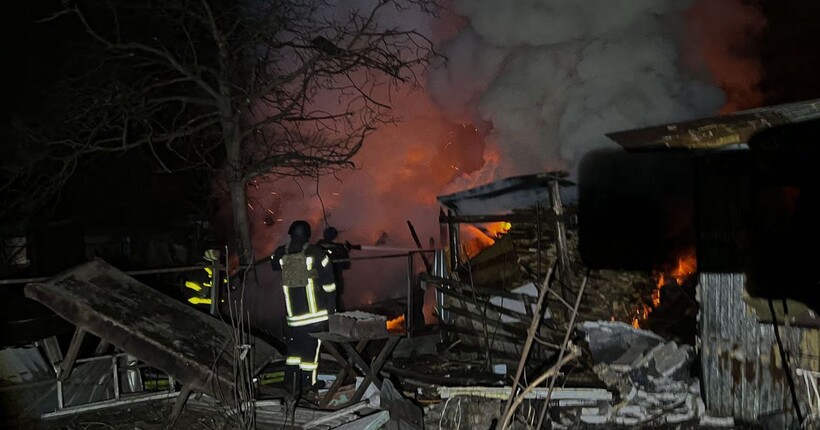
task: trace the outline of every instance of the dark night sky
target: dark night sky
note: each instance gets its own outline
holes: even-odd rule
[[[50,91],[55,81],[65,73],[83,65],[79,55],[93,46],[75,25],[65,20],[43,24],[34,21],[47,15],[45,11],[59,7],[60,0],[33,0],[7,3],[3,16],[3,35],[2,60],[5,67],[4,92],[6,113],[3,117],[2,131],[4,144],[8,144],[9,120],[13,113],[35,118],[53,103]],[[810,17],[820,17],[820,2],[809,0],[757,0],[768,21],[768,26],[757,44],[757,54],[765,72],[761,85],[766,95],[766,105],[820,97],[820,51],[816,47],[816,41],[820,39],[820,29]],[[141,199],[126,190],[167,189],[170,183],[181,193],[191,188],[190,177],[173,179],[157,177],[149,161],[138,157],[130,156],[95,164],[108,167],[105,171],[78,177],[75,186],[88,201],[100,201],[97,197],[116,194],[116,190],[123,190],[124,201],[103,200],[110,206],[104,210],[115,218],[128,217],[131,208],[140,208],[144,211],[153,206],[173,204],[172,192],[160,193],[164,200],[154,201]],[[190,201],[176,208],[182,212],[204,204],[200,201]],[[61,216],[75,210],[84,211],[84,205],[75,204],[64,207]],[[103,172],[109,179],[104,184],[96,180]],[[147,214],[141,213],[138,217],[144,219]]]
[[[759,0],[761,8],[768,21],[768,26],[758,45],[759,58],[764,69],[764,74],[761,86],[768,99],[766,104],[775,104],[816,98],[820,97],[820,50],[817,45],[820,35],[820,26],[815,25],[820,17],[820,2],[812,0]]]
[[[172,175],[160,173],[155,161],[147,154],[133,151],[126,154],[87,159],[62,195],[57,206],[48,214],[42,213],[45,218],[62,219],[78,216],[85,220],[86,225],[114,226],[121,227],[125,225],[144,226],[166,225],[170,219],[182,220],[188,215],[200,216],[209,213],[209,188],[204,176],[195,172]],[[98,48],[71,19],[60,19],[44,23],[36,22],[48,16],[48,11],[59,10],[61,2],[57,0],[34,0],[9,3],[3,17],[3,65],[16,65],[6,68],[5,108],[11,111],[2,117],[3,144],[8,144],[9,122],[12,115],[20,115],[36,122],[58,102],[54,94],[54,87],[58,80],[67,75],[75,75],[93,62],[86,61],[86,55]]]

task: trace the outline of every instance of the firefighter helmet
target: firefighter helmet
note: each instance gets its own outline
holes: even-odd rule
[[[327,241],[331,242],[333,241],[338,237],[339,233],[337,229],[333,227],[329,227],[324,230],[323,234],[323,238]]]
[[[311,228],[308,222],[301,220],[297,220],[292,223],[289,228],[288,234],[293,237],[297,237],[305,239],[309,239],[311,235]]]

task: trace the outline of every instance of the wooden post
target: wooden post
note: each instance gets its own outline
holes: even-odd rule
[[[558,362],[561,362],[565,355],[577,316],[580,305],[588,280],[588,276],[585,276],[580,287],[565,335],[558,358]],[[557,370],[551,379],[547,395],[541,410],[536,428],[541,428],[548,409],[549,402],[557,379],[558,371]]]
[[[556,235],[556,252],[558,260],[558,274],[557,278],[561,286],[561,294],[566,302],[570,302],[573,298],[569,286],[572,282],[572,273],[568,249],[565,226],[563,220],[563,206],[560,194],[560,190],[558,181],[554,180],[548,183],[552,212],[556,219],[555,223]],[[566,322],[569,318],[569,312],[564,312]]]
[[[515,376],[511,388],[511,392],[505,407],[505,415],[511,408],[515,395],[516,390],[524,370],[529,353],[540,324],[543,304],[546,296],[549,283],[552,278],[553,268],[551,267],[541,285],[535,311],[533,313],[533,317],[530,324],[526,340],[522,350]]]
[[[455,214],[452,210],[448,210],[448,236],[450,252],[450,260],[451,270],[454,274],[457,270],[459,262],[459,258],[458,254],[460,250],[459,237],[459,230],[457,225],[454,221]]]
[[[65,381],[70,376],[79,352],[81,346],[86,333],[83,329],[77,327],[73,336],[67,353],[65,359],[60,366],[60,372],[57,378],[61,381]]]
[[[95,355],[104,355],[110,345],[106,340],[102,339],[100,339],[100,341],[98,345],[95,350]]]
[[[177,397],[173,407],[168,417],[168,423],[166,428],[171,429],[173,427],[184,408],[191,393],[191,390],[189,386],[183,386],[180,392]]]

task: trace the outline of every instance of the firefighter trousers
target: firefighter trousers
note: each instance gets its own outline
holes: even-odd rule
[[[321,341],[309,334],[326,331],[327,321],[298,327],[288,327],[286,338],[287,342],[287,348],[285,378],[286,387],[297,392],[307,390],[317,382],[317,371],[319,363]]]

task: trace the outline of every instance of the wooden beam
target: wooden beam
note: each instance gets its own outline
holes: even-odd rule
[[[439,219],[440,223],[484,223],[499,222],[522,223],[537,223],[537,218],[535,214],[525,213],[513,213],[515,214],[495,215],[440,215]],[[542,214],[543,221],[555,222],[556,219],[554,214]]]
[[[60,373],[58,377],[61,382],[66,380],[70,376],[86,333],[83,329],[77,327],[70,343],[68,351],[64,360],[60,366]]]
[[[527,335],[526,330],[522,328],[511,326],[513,325],[504,323],[499,320],[495,320],[487,319],[487,324],[505,331],[511,335],[523,337]],[[445,306],[444,310],[451,313],[474,321],[480,324],[482,324],[483,319],[481,315],[475,313],[468,310],[449,306]]]
[[[191,388],[188,386],[183,386],[180,392],[168,417],[168,424],[167,428],[173,428],[178,418],[181,414],[188,399],[191,393]]]

